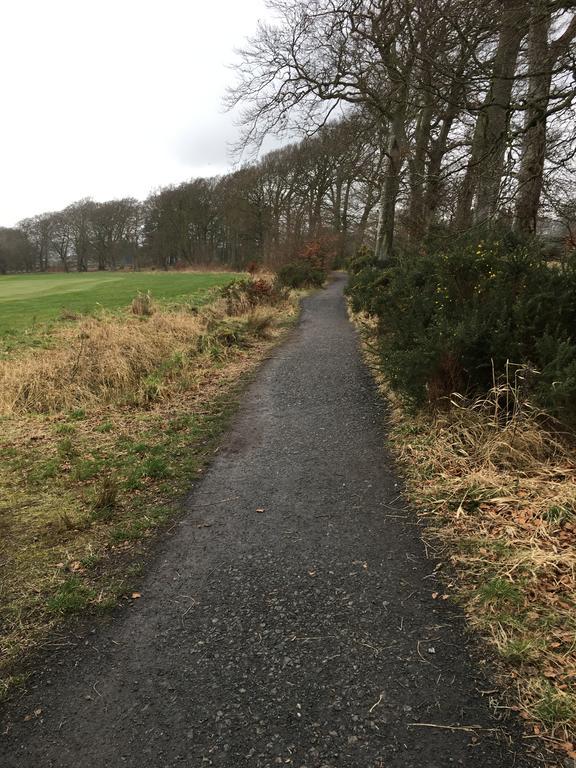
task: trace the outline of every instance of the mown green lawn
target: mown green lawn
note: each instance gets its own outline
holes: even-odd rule
[[[0,338],[16,335],[57,319],[66,311],[82,314],[89,314],[101,308],[115,310],[128,306],[138,291],[150,291],[154,299],[161,302],[180,301],[184,300],[200,305],[209,297],[211,289],[224,285],[238,275],[234,273],[140,272],[134,273],[112,272],[101,273],[16,275],[0,276]]]

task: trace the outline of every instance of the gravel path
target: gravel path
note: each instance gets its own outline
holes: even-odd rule
[[[300,327],[261,370],[216,461],[187,501],[189,513],[162,544],[141,586],[142,598],[73,651],[50,658],[30,692],[3,718],[0,757],[1,768],[92,768],[189,766],[332,768],[445,768],[449,766],[505,768],[532,765],[519,749],[519,732],[491,718],[486,683],[469,653],[463,622],[455,608],[433,600],[433,566],[425,557],[414,518],[399,497],[398,480],[383,447],[385,414],[359,353],[357,339],[345,313],[340,276],[328,288],[305,301]]]

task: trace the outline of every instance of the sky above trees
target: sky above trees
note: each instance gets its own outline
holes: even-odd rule
[[[43,211],[59,209],[76,199],[91,196],[97,200],[128,196],[143,198],[154,188],[195,176],[214,175],[230,167],[229,145],[238,137],[232,114],[223,112],[222,97],[233,76],[229,67],[246,36],[254,33],[258,19],[267,15],[263,0],[222,0],[212,4],[197,0],[83,0],[21,0],[0,5],[0,25],[3,31],[0,62],[2,74],[3,119],[0,123],[0,226],[12,226],[21,218]]]

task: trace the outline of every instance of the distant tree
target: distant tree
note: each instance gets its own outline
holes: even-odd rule
[[[25,233],[33,249],[34,269],[43,272],[48,270],[50,255],[54,222],[51,214],[41,214],[22,220],[18,225],[18,229]]]
[[[0,274],[6,274],[9,272],[19,272],[23,271],[30,272],[35,269],[34,249],[32,244],[27,236],[22,230],[14,228],[0,228]]]
[[[72,244],[76,261],[76,267],[79,272],[84,272],[88,270],[89,266],[94,250],[92,218],[96,205],[91,199],[87,198],[71,204],[64,211],[69,225]]]

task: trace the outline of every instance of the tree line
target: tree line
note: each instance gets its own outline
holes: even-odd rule
[[[571,219],[574,211],[574,192],[570,193],[576,148],[574,97],[576,93],[576,15],[574,2],[536,0],[320,0],[268,0],[275,17],[273,23],[263,23],[241,53],[237,83],[229,95],[229,103],[243,105],[244,142],[258,144],[266,134],[323,125],[339,109],[360,110],[373,125],[384,161],[375,247],[381,263],[391,259],[403,239],[416,246],[438,226],[457,232],[504,223],[528,236],[537,232],[543,211]]]
[[[374,223],[384,159],[377,136],[360,114],[324,127],[314,136],[265,154],[262,158],[224,176],[194,179],[179,185],[161,188],[142,202],[129,198],[98,203],[90,199],[81,200],[57,212],[40,214],[23,220],[13,229],[0,229],[0,272],[19,271],[74,270],[185,266],[220,264],[242,267],[252,262],[275,265],[290,259],[309,241],[330,236],[334,248],[343,258],[352,252]]]
[[[349,255],[362,240],[372,243],[382,264],[399,250],[419,248],[429,239],[503,224],[527,236],[540,232],[545,214],[566,222],[566,232],[576,244],[576,196],[573,191],[576,148],[574,97],[576,93],[576,13],[573,2],[550,0],[290,0],[268,0],[275,20],[262,24],[239,56],[236,85],[229,91],[228,104],[243,106],[243,147],[259,147],[267,134],[300,135],[300,139],[224,176],[194,180],[158,190],[142,202],[130,198],[99,203],[89,199],[78,201],[61,211],[30,217],[13,229],[0,229],[0,271],[115,269],[122,266],[168,268],[176,265],[227,264],[241,267],[252,261],[274,264],[290,259],[311,239],[330,235],[340,258]]]

